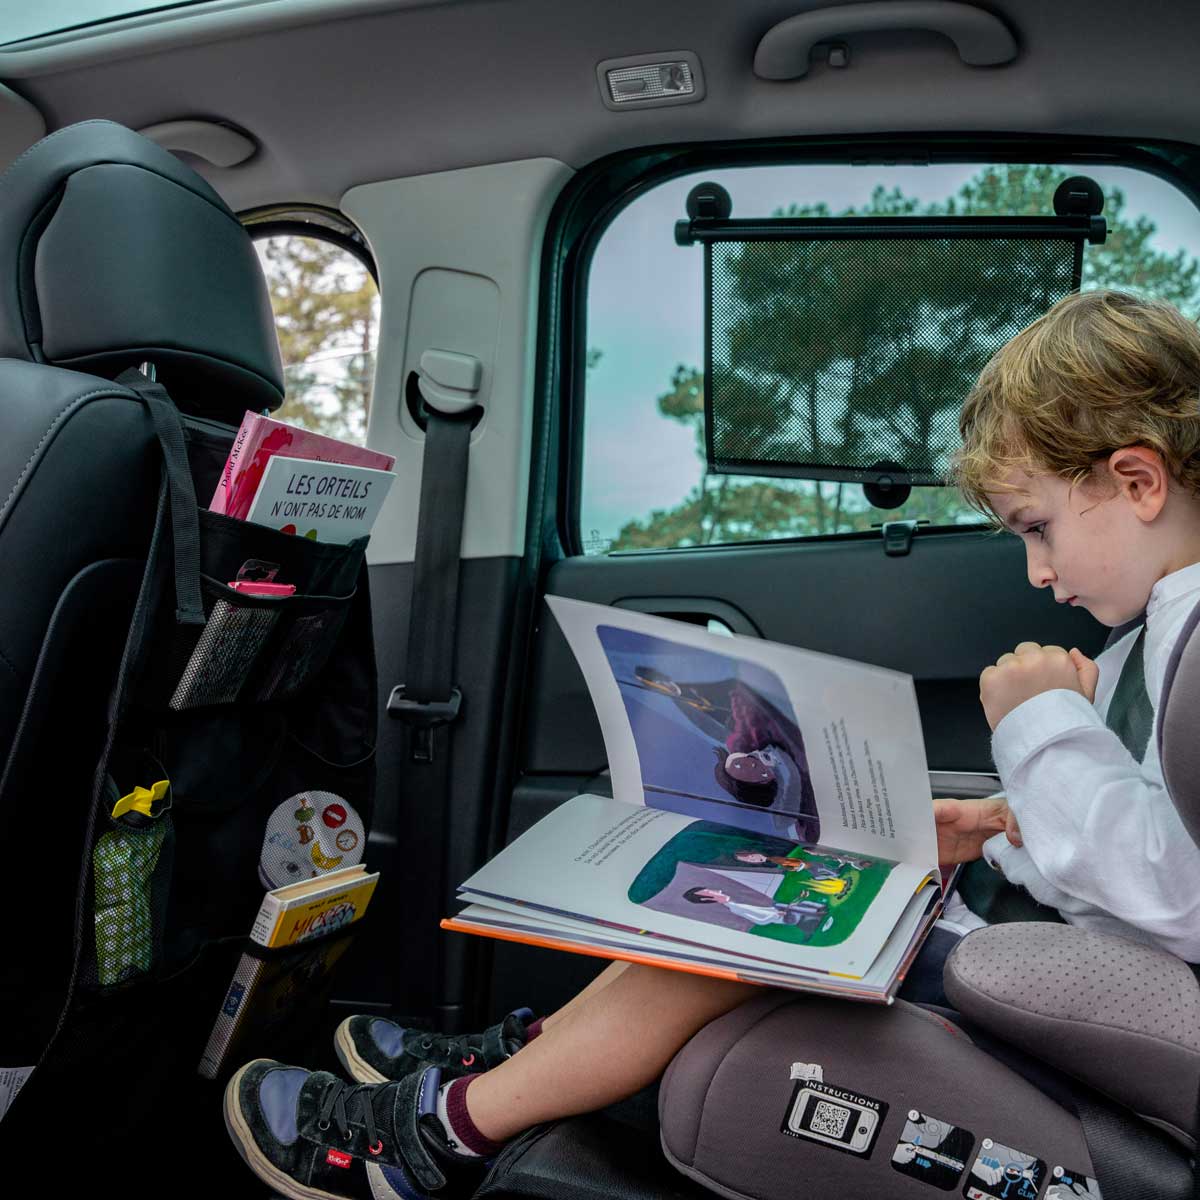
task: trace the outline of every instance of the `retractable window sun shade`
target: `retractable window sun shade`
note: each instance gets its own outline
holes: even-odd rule
[[[705,433],[709,467],[713,472],[848,481],[890,488],[945,483],[950,456],[958,445],[958,413],[966,393],[988,358],[1014,334],[1080,285],[1085,243],[1104,242],[1103,195],[1091,179],[1066,180],[1055,193],[1053,217],[884,217],[732,219],[729,195],[716,184],[701,184],[688,196],[689,219],[676,223],[676,242],[703,248],[705,305]]]

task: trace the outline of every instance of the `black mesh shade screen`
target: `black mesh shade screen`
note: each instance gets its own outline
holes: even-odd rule
[[[706,281],[706,436],[710,469],[719,472],[868,482],[890,477],[916,484],[945,482],[950,456],[958,445],[958,410],[982,366],[1003,343],[1079,285],[1084,238],[1077,233],[1044,229],[1037,234],[977,230],[940,235],[926,227],[902,237],[893,222],[858,222],[839,233],[831,220],[819,236],[703,237]]]

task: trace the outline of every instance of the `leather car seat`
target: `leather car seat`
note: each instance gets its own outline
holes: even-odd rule
[[[6,1019],[0,1034],[0,1066],[35,1065],[52,1037],[69,987],[77,937],[76,895],[93,777],[107,727],[107,706],[146,557],[159,491],[161,458],[151,417],[137,394],[113,380],[126,369],[149,361],[182,413],[197,488],[217,473],[245,409],[276,409],[283,399],[282,369],[266,285],[251,241],[236,217],[207,183],[171,153],[111,121],[89,121],[59,130],[27,150],[0,177],[0,740],[0,803],[5,816],[4,886],[6,897],[22,899],[20,920],[7,921],[0,977]]]

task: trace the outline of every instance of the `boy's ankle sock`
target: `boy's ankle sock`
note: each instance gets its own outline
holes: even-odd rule
[[[480,1073],[473,1073],[454,1080],[442,1086],[438,1093],[436,1115],[444,1130],[450,1149],[457,1155],[470,1158],[492,1157],[503,1148],[503,1143],[493,1142],[480,1132],[469,1115],[466,1104],[467,1091],[471,1083],[478,1078]]]
[[[525,1030],[526,1042],[531,1041],[540,1035],[542,1031],[544,1018],[538,1018],[527,1025]]]

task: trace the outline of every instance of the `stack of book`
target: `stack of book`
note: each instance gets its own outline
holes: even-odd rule
[[[200,1076],[214,1080],[239,1058],[269,1051],[283,1030],[294,1039],[301,1031],[297,1025],[303,1013],[319,1013],[328,992],[334,966],[351,944],[350,928],[362,918],[380,877],[360,864],[267,892],[254,922],[249,939],[221,1005],[198,1068]]]
[[[369,533],[394,480],[395,457],[308,431],[261,414],[246,412],[209,506],[210,511],[324,542],[344,544]]]

